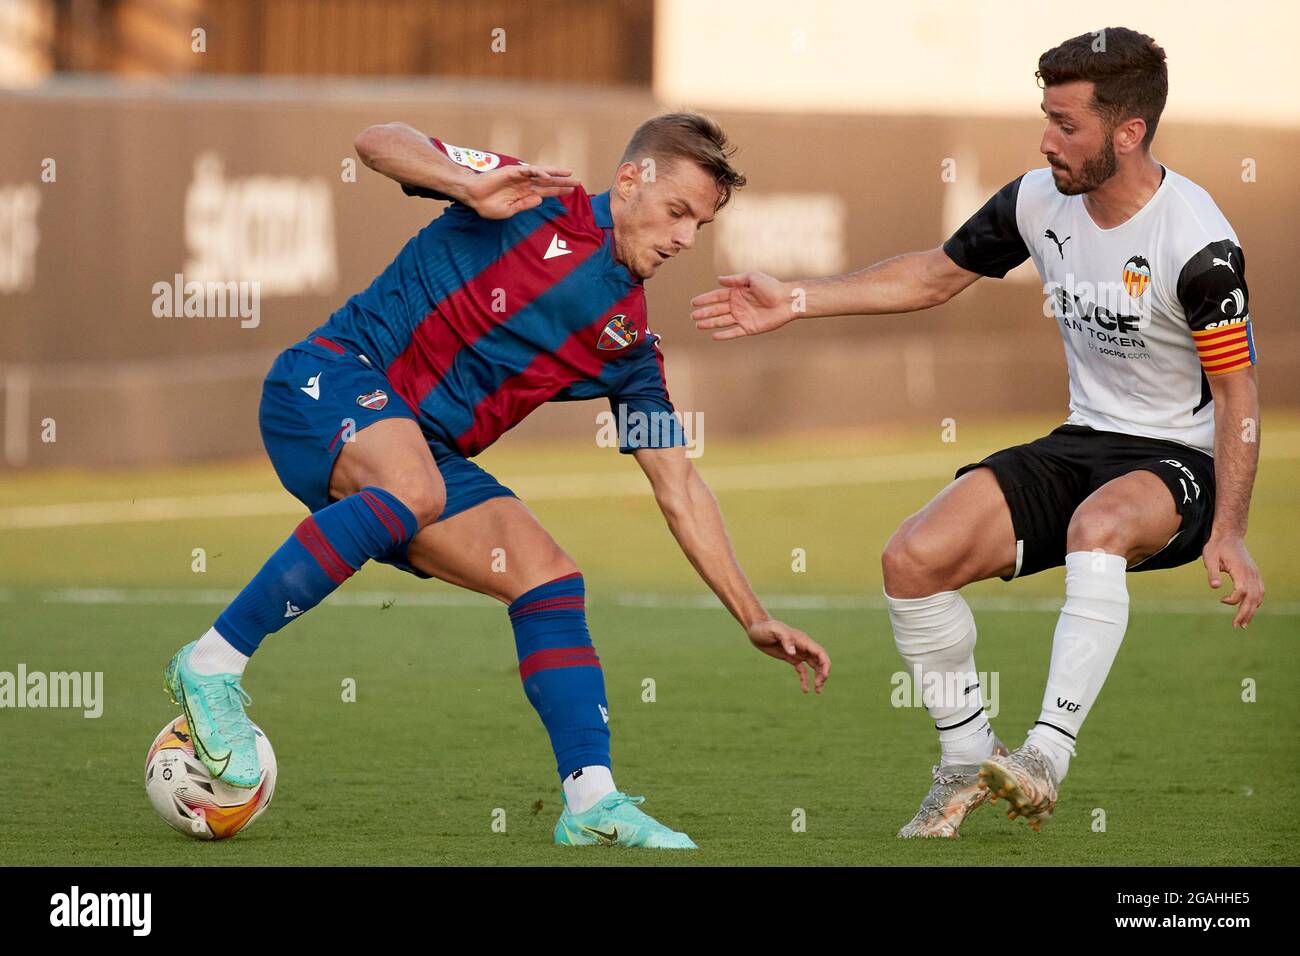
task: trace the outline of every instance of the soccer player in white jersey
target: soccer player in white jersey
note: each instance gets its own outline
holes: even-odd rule
[[[758,272],[722,277],[722,288],[694,298],[696,326],[724,340],[771,331],[797,318],[903,313],[942,304],[983,276],[998,277],[1032,257],[1063,339],[1069,375],[1070,415],[1052,434],[968,465],[927,505],[902,523],[882,553],[885,591],[896,645],[909,669],[918,670],[942,749],[931,789],[899,837],[955,836],[967,813],[991,799],[1008,798],[1010,817],[1025,816],[1034,830],[1051,815],[1083,723],[1096,701],[1126,631],[1129,607],[1125,572],[1176,567],[1202,558],[1213,589],[1229,574],[1234,627],[1246,628],[1263,599],[1263,582],[1243,540],[1258,457],[1259,406],[1243,252],[1231,227],[1205,190],[1156,161],[1150,148],[1169,88],[1164,51],[1149,37],[1120,27],[1072,38],[1040,56],[1038,73],[1046,124],[1040,146],[1049,166],[1027,172],[1000,190],[940,248],[898,256],[851,274],[785,283]],[[996,576],[1006,580],[1065,565],[1065,601],[1056,627],[1041,713],[1020,749],[1007,754],[986,719],[974,658],[976,624],[960,588]]]

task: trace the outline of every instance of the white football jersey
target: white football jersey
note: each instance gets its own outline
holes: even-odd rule
[[[1004,187],[944,244],[944,251],[962,268],[998,279],[1031,256],[1044,284],[1045,313],[1055,318],[1063,338],[1069,374],[1070,424],[1177,442],[1213,455],[1214,409],[1206,375],[1226,374],[1256,363],[1242,253],[1234,231],[1205,190],[1167,169],[1155,194],[1134,216],[1115,228],[1099,229],[1085,208],[1082,195],[1063,195],[1057,190],[1049,167],[1030,171]]]

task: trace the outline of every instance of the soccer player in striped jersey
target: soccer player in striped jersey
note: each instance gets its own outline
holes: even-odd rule
[[[799,317],[910,312],[943,304],[982,276],[999,277],[1032,258],[1065,345],[1071,410],[1067,422],[1042,439],[1000,451],[959,470],[954,481],[898,528],[883,552],[884,585],[897,649],[927,687],[944,689],[926,703],[939,734],[941,755],[930,791],[899,837],[955,836],[967,813],[991,799],[1008,798],[1011,816],[1025,816],[1035,830],[1052,812],[1081,727],[1094,705],[1127,629],[1129,606],[1125,572],[1175,567],[1202,558],[1213,589],[1229,574],[1235,627],[1246,627],[1263,599],[1263,581],[1243,541],[1258,455],[1259,405],[1244,256],[1236,235],[1206,191],[1155,160],[1150,147],[1169,87],[1164,52],[1151,38],[1125,28],[1111,28],[1071,39],[1044,53],[1038,63],[1047,126],[1039,147],[1049,163],[1008,183],[940,248],[900,256],[848,275],[784,283],[757,272],[722,278],[724,287],[694,299],[696,325],[721,340],[771,331]],[[995,576],[1005,580],[1066,566],[1065,600],[1056,629],[1041,712],[1023,746],[1008,755],[988,724],[974,661],[975,621],[960,588]]]
[[[259,770],[240,680],[248,660],[264,638],[313,608],[369,559],[493,596],[508,606],[524,689],[550,735],[566,804],[553,834],[557,843],[691,848],[695,843],[651,818],[613,784],[604,676],[587,629],[584,580],[577,566],[511,491],[470,460],[545,402],[607,398],[618,424],[620,450],[635,456],[680,547],[759,651],[792,664],[806,693],[810,675],[819,693],[829,671],[829,657],[804,633],[770,617],[750,588],[729,543],[717,502],[686,455],[684,432],[669,399],[657,337],[648,326],[643,283],[665,262],[692,247],[698,232],[744,183],[722,129],[698,113],[670,113],[650,119],[634,132],[608,191],[592,196],[563,168],[530,166],[503,154],[452,145],[400,124],[370,127],[355,142],[364,164],[401,184],[406,194],[452,202],[412,239],[366,290],[352,297],[322,326],[280,355],[265,381],[260,415],[263,439],[282,483],[312,511],[203,637],[177,652],[166,670],[166,687],[184,708],[205,766],[234,786],[256,786]]]

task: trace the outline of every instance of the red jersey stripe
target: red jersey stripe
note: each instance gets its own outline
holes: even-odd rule
[[[502,433],[503,428],[518,421],[562,389],[584,379],[598,377],[606,366],[594,346],[611,315],[620,312],[632,315],[639,310],[644,312],[644,287],[638,284],[594,322],[574,333],[553,353],[540,353],[520,372],[502,382],[496,391],[480,400],[474,409],[473,425],[457,437],[457,444],[469,457],[478,454]]]
[[[562,198],[568,213],[544,223],[487,267],[439,302],[414,330],[410,343],[386,368],[386,377],[411,408],[418,408],[423,398],[441,381],[461,348],[467,346],[511,318],[558,283],[601,247],[589,212],[583,217],[584,206],[573,201],[578,192]],[[569,254],[544,258],[555,235],[565,239]]]

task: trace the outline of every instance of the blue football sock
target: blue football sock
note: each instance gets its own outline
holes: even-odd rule
[[[591,766],[611,767],[607,701],[602,670],[592,644],[585,617],[584,580],[578,572],[536,587],[517,598],[507,609],[514,629],[520,674],[526,695],[537,711],[551,739],[561,780],[578,769]]]
[[[320,602],[353,574],[365,561],[409,540],[418,530],[417,521],[409,509],[393,495],[378,487],[367,487],[307,517],[219,617],[213,627],[238,651],[250,657],[265,636],[275,632]]]

